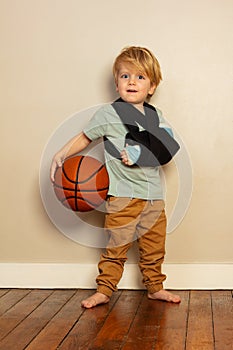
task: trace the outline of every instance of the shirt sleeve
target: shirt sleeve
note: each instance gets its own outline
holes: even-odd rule
[[[86,127],[83,129],[83,133],[92,141],[96,140],[101,137],[102,137],[107,134],[108,124],[109,124],[107,120],[105,111],[104,107],[102,107],[98,110],[97,110],[91,119],[88,123]]]

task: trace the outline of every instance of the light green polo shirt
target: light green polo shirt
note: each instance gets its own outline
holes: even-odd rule
[[[125,165],[119,160],[113,157],[105,151],[105,156],[106,166],[109,176],[110,181],[108,194],[114,196],[121,197],[140,198],[140,199],[155,200],[164,199],[163,191],[159,171],[159,167],[147,167],[129,166]],[[125,136],[128,132],[120,118],[110,103],[101,107],[93,116],[83,131],[88,138],[93,141],[105,136],[117,147],[120,152],[124,148]],[[161,111],[157,110],[160,121],[163,122]]]

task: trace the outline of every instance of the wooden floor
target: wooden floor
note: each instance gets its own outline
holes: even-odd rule
[[[54,349],[65,350],[114,350],[118,349],[127,350],[165,350],[169,349],[174,350],[207,350],[211,349],[222,350],[233,350],[233,334],[232,291],[178,291],[182,299],[181,304],[177,305],[159,301],[148,300],[145,291],[132,291],[126,290],[115,293],[109,304],[99,306],[93,309],[85,310],[80,305],[80,301],[90,295],[94,291],[86,290],[72,290],[0,289],[0,350],[50,350]]]

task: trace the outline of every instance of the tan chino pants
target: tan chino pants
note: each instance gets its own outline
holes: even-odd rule
[[[140,254],[139,267],[143,277],[143,282],[149,293],[153,293],[158,291],[163,288],[163,281],[167,278],[161,271],[161,266],[164,260],[165,250],[166,224],[166,217],[164,207],[164,200],[158,200],[150,201],[133,198],[133,199],[122,197],[110,197],[107,201],[106,207],[107,211],[105,222],[105,226],[109,236],[109,241],[105,253],[101,255],[101,258],[98,266],[99,270],[99,275],[96,280],[98,286],[97,291],[111,297],[113,291],[117,291],[117,286],[122,276],[125,263],[127,259],[127,253],[134,240],[137,239]]]

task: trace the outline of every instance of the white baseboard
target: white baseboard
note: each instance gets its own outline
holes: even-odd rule
[[[96,264],[70,264],[42,263],[0,263],[0,288],[80,288],[91,289],[96,287],[95,282],[95,278],[98,272]],[[165,288],[170,289],[226,289],[233,289],[233,264],[163,264],[163,272],[167,275],[167,279],[165,283]],[[126,264],[124,273],[119,285],[119,289],[142,289],[144,288],[141,282],[141,276],[137,264]]]

